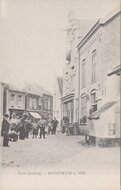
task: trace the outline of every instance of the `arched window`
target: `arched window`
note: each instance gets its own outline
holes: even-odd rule
[[[81,118],[80,123],[83,124],[81,123],[85,124],[87,121],[87,95],[86,94],[82,94],[81,99]]]
[[[83,59],[82,64],[82,87],[83,89],[86,85],[86,59]]]
[[[92,82],[95,82],[96,80],[96,59],[97,53],[95,49],[92,53]]]
[[[97,106],[96,95],[96,90],[95,89],[91,91],[91,111],[94,112],[97,110]]]

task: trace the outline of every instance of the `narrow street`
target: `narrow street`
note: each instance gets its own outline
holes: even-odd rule
[[[66,171],[82,171],[88,174],[95,174],[96,170],[101,173],[119,174],[120,153],[119,148],[108,148],[88,147],[82,146],[80,142],[83,140],[84,136],[67,136],[64,134],[59,134],[54,135],[46,136],[46,139],[33,139],[31,135],[28,139],[23,140],[19,140],[16,142],[9,142],[10,147],[6,148],[7,147],[0,147],[1,151],[1,168],[8,168],[12,169],[16,168],[20,169],[35,168],[39,170],[48,171],[56,170],[57,171],[63,170]]]

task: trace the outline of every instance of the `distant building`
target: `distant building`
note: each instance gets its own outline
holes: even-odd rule
[[[10,84],[4,83],[2,82],[0,85],[0,100],[1,98],[0,105],[0,122],[2,121],[2,117],[4,113],[7,113],[11,116],[14,111],[17,115],[23,115],[25,112],[32,116],[32,117],[38,119],[42,117],[40,116],[43,116],[52,120],[53,116],[53,96],[44,88],[38,85],[34,84],[28,84],[21,90],[15,86]]]
[[[26,93],[25,104],[25,111],[31,115],[33,117],[39,119],[40,117],[40,115],[42,111],[42,97],[41,97],[39,92],[35,90],[35,89],[32,85],[28,85],[28,87],[27,85],[25,89],[24,87],[24,92]]]
[[[80,41],[78,44],[79,58],[79,71],[80,75],[79,80],[79,124],[82,126],[87,125],[89,128],[89,141],[94,144],[108,143],[110,144],[116,141],[119,143],[119,137],[120,139],[119,130],[119,115],[120,110],[119,101],[120,91],[119,73],[116,76],[116,71],[120,71],[119,70],[119,65],[116,70],[116,66],[120,63],[120,11],[116,10],[103,19],[97,21],[95,25],[91,29]],[[110,69],[112,71],[109,73]],[[90,117],[90,119],[87,118]]]
[[[11,116],[13,112],[16,112],[16,114],[21,115],[22,115],[25,110],[25,93],[13,85],[9,84],[4,84],[3,97],[3,113],[7,113]]]
[[[26,93],[26,111],[39,113],[40,115],[45,117],[48,118],[52,119],[53,115],[53,96],[44,88],[36,84],[28,84],[24,89],[24,90]]]

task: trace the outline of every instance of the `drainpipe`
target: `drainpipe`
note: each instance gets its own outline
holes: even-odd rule
[[[78,123],[81,123],[79,122],[80,118],[80,50],[78,50],[78,57],[79,55],[78,64],[78,70],[79,68],[78,75]]]

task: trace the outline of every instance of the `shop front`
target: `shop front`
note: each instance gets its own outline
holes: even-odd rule
[[[69,123],[73,123],[74,117],[74,93],[72,94],[70,94],[66,96],[61,99],[62,103],[62,120],[65,120]]]

